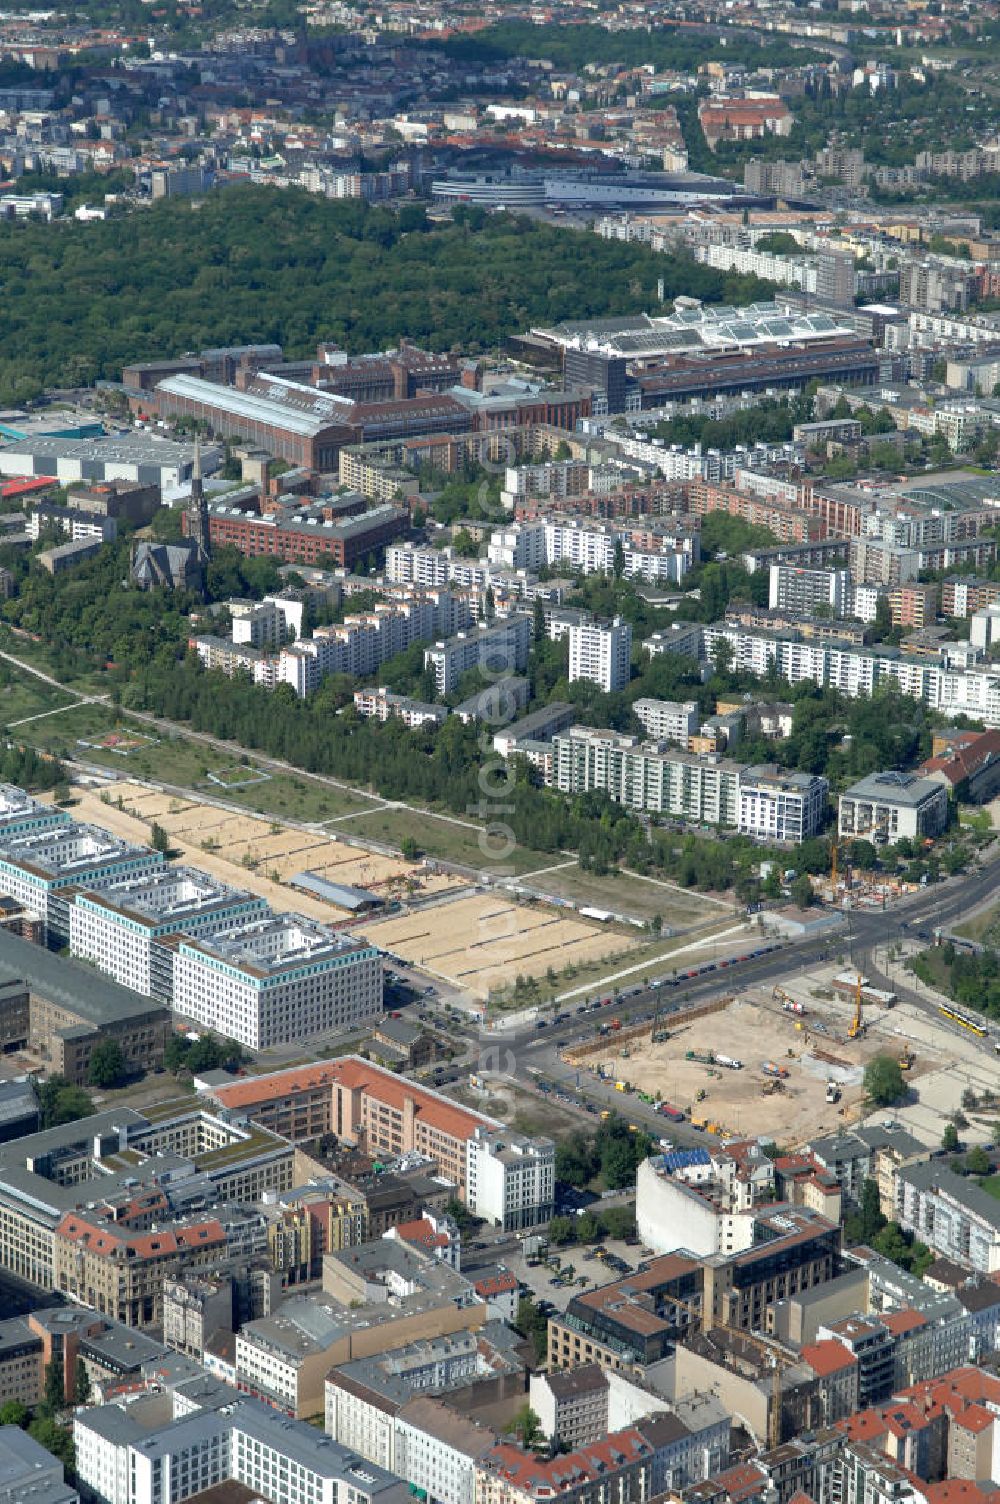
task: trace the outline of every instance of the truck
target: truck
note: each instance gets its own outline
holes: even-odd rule
[[[714,1057],[714,1063],[729,1069],[737,1071],[742,1069],[743,1065],[742,1061],[736,1058],[717,1053]]]
[[[802,1003],[790,998],[786,998],[782,1005],[784,1012],[793,1014],[797,1016],[803,1016],[806,1011]]]
[[[659,1112],[673,1122],[679,1123],[684,1121],[685,1115],[682,1111],[663,1101],[659,1107]]]
[[[619,1080],[615,1082],[615,1091],[626,1093],[629,1089],[628,1085],[625,1081]]]
[[[787,1068],[772,1061],[767,1061],[762,1063],[761,1069],[765,1075],[776,1079],[786,1079],[789,1074]]]

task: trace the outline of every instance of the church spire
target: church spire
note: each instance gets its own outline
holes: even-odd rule
[[[205,562],[211,555],[210,525],[207,505],[203,489],[200,438],[196,434],[191,477],[191,489],[188,513],[188,535],[196,543],[199,562]]]

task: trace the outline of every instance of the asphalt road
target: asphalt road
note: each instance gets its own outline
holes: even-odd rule
[[[675,987],[644,990],[616,1002],[613,1012],[625,1024],[658,1009],[664,1020],[690,1003],[753,986],[773,984],[798,971],[850,950],[853,962],[876,979],[882,977],[873,960],[875,948],[926,935],[929,940],[935,927],[947,928],[994,895],[1000,882],[1000,848],[993,846],[977,868],[968,874],[946,879],[883,910],[851,910],[847,927],[836,933],[789,942],[763,956],[733,965]],[[675,1125],[634,1096],[626,1096],[562,1063],[559,1050],[571,1041],[591,1037],[596,1015],[592,1012],[540,1030],[534,1027],[507,1034],[481,1037],[478,1069],[501,1075],[531,1090],[539,1077],[555,1083],[580,1105],[589,1101],[596,1108],[612,1107],[653,1135],[683,1147],[704,1144],[704,1135],[687,1123]],[[933,1005],[912,992],[907,1000],[932,1012]],[[983,1053],[994,1054],[992,1041],[985,1041]]]

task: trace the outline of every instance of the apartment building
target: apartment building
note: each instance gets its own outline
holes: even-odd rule
[[[394,719],[400,720],[410,729],[418,729],[424,725],[439,726],[446,720],[449,713],[447,707],[418,701],[409,697],[391,692],[383,687],[356,690],[353,697],[355,712],[365,719],[376,719],[385,722]]]
[[[424,666],[434,673],[436,692],[442,697],[451,693],[466,672],[477,668],[487,678],[496,679],[504,675],[523,671],[527,666],[531,626],[530,617],[515,613],[494,624],[478,626],[432,645],[424,651]]]
[[[646,1366],[668,1355],[679,1337],[699,1320],[703,1293],[702,1262],[695,1258],[673,1253],[652,1259],[635,1273],[612,1283],[571,1297],[565,1312],[550,1316],[548,1331],[548,1370],[573,1369],[580,1364],[594,1362],[605,1368],[630,1372],[636,1364]]]
[[[810,617],[822,611],[834,619],[848,615],[850,597],[850,572],[845,569],[811,569],[773,562],[770,567],[769,590],[769,608],[795,616]]]
[[[573,1504],[603,1504],[612,1497],[616,1504],[640,1504],[653,1495],[652,1476],[654,1446],[634,1426],[546,1462],[517,1446],[505,1442],[495,1447],[477,1464],[475,1504],[536,1504],[556,1496]]]
[[[296,913],[266,916],[201,937],[180,937],[175,951],[173,1008],[178,1013],[256,1050],[354,1027],[382,1014],[382,961],[377,948]]]
[[[644,698],[635,701],[632,708],[634,713],[648,735],[653,741],[667,741],[687,751],[689,738],[698,731],[700,724],[700,710],[696,701],[678,702]]]
[[[632,629],[630,624],[617,617],[610,624],[591,621],[572,624],[569,629],[569,679],[571,683],[581,679],[593,680],[607,693],[617,692],[628,684],[631,668]]]
[[[69,941],[71,953],[90,962],[124,986],[170,1005],[174,988],[174,948],[169,937],[211,935],[264,917],[270,912],[265,901],[249,892],[233,888],[194,868],[173,866],[126,880],[106,879],[73,894],[69,904]]]
[[[742,770],[739,779],[739,831],[759,840],[798,843],[818,833],[825,821],[829,790],[828,780],[821,776],[781,770],[774,765],[759,765]]]
[[[900,1169],[897,1179],[897,1208],[899,1224],[924,1242],[937,1254],[982,1274],[991,1275],[1000,1270],[1000,1217],[995,1201],[973,1181],[957,1175],[951,1168],[932,1161],[925,1164],[913,1164]]]
[[[422,1490],[439,1504],[475,1504],[477,1467],[496,1444],[496,1435],[488,1427],[460,1414],[439,1399],[421,1395],[412,1397],[400,1410],[395,1421],[395,1468],[413,1489]]]
[[[571,1369],[563,1369],[550,1373],[533,1374],[530,1383],[530,1404],[538,1416],[543,1435],[552,1442],[562,1443],[569,1450],[600,1439],[608,1433],[609,1396],[606,1370],[598,1364],[590,1363]]]
[[[838,831],[841,836],[866,839],[878,844],[892,844],[903,838],[919,841],[937,836],[946,826],[948,815],[948,790],[937,779],[923,778],[911,773],[889,771],[869,775],[840,794],[838,810]]]
[[[481,1410],[496,1417],[510,1413],[524,1402],[526,1371],[519,1338],[503,1321],[489,1320],[482,1326],[419,1339],[368,1358],[344,1363],[326,1375],[325,1429],[334,1439],[387,1468],[396,1469],[397,1418],[412,1399],[430,1393],[447,1397],[459,1414],[474,1415]]]
[[[0,783],[0,840],[31,836],[36,833],[66,826],[72,823],[68,812],[53,805],[40,802],[17,786]]]
[[[569,794],[601,789],[618,802],[653,813],[674,815],[698,823],[736,826],[739,818],[740,765],[718,757],[701,757],[653,743],[640,743],[636,737],[602,729],[574,726],[554,737],[552,785]]]

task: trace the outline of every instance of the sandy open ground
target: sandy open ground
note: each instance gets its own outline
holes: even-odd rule
[[[578,964],[624,954],[640,943],[634,938],[546,908],[528,908],[492,894],[478,894],[445,903],[408,915],[367,924],[365,933],[380,946],[483,999],[491,990],[513,982],[517,975],[543,976],[551,965],[557,973],[570,963]]]
[[[416,884],[415,892],[425,895],[461,885],[460,880],[446,874],[425,872],[419,864],[366,851],[328,837],[281,826],[267,817],[236,814],[190,798],[168,795],[129,781],[108,786],[109,803],[101,799],[99,788],[78,788],[76,817],[103,826],[128,839],[148,843],[151,823],[162,825],[181,860],[211,873],[221,880],[261,895],[279,911],[293,909],[323,921],[346,917],[343,909],[288,885],[291,875],[307,870],[320,873],[335,882],[372,889],[384,897],[405,896],[408,882]]]
[[[791,982],[786,989],[808,1009],[801,1021],[787,1012],[762,989],[743,993],[723,1010],[678,1026],[667,1041],[653,1045],[648,1034],[618,1046],[609,1039],[607,1050],[585,1059],[588,1066],[602,1066],[606,1074],[630,1082],[636,1089],[658,1094],[702,1124],[714,1123],[720,1131],[730,1135],[770,1134],[782,1147],[793,1148],[818,1135],[834,1132],[862,1116],[864,1064],[876,1054],[899,1051],[902,1043],[889,1024],[898,1014],[871,1010],[871,1023],[866,1037],[851,1042],[845,1038],[852,1011],[849,999],[815,998],[812,986]],[[908,1075],[908,1086],[918,1095],[922,1080],[931,1081],[942,1063],[937,1036],[918,1049],[916,1063]],[[706,1054],[720,1051],[742,1062],[742,1069],[734,1070],[686,1058],[689,1051]],[[779,1090],[764,1094],[770,1079],[761,1068],[769,1062],[789,1071]],[[842,1093],[839,1104],[826,1103],[826,1080],[835,1079]]]

